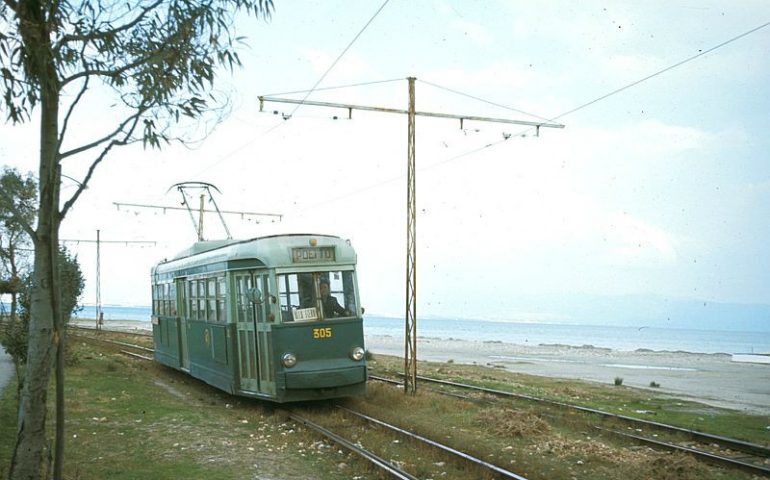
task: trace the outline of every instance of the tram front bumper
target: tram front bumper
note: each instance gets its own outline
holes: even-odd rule
[[[367,377],[366,371],[366,367],[362,365],[353,367],[315,371],[285,372],[286,389],[297,389],[330,388],[351,385],[365,382]]]

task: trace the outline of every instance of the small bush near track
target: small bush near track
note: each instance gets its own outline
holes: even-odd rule
[[[533,436],[548,433],[550,430],[550,425],[536,414],[531,412],[519,410],[492,408],[480,413],[477,418],[477,423],[484,425],[495,433],[501,435],[516,437]]]

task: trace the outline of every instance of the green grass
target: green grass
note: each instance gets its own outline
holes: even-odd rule
[[[13,448],[13,444],[12,440],[16,438],[16,411],[16,393],[17,383],[14,377],[0,395],[0,478],[7,478]]]
[[[221,479],[254,478],[261,475],[267,478],[350,478],[337,471],[338,458],[296,447],[294,426],[281,421],[273,413],[273,408],[262,403],[232,397],[171,369],[107,352],[90,345],[78,344],[80,362],[67,369],[65,385],[66,408],[65,479]],[[13,385],[8,385],[0,401],[0,479],[7,474],[15,436],[16,397]],[[53,437],[54,413],[49,411],[49,438]],[[52,389],[48,398],[52,404]]]

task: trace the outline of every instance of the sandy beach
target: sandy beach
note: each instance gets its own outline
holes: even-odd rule
[[[524,346],[497,342],[479,342],[425,338],[418,338],[417,360],[442,361],[452,360],[457,363],[474,363],[521,373],[559,378],[578,379],[612,385],[616,377],[623,377],[623,385],[671,395],[680,398],[751,413],[770,415],[770,365],[732,362],[731,355],[678,352],[659,352],[643,350],[628,352],[592,347],[576,347],[561,345]],[[374,353],[403,356],[403,339],[387,336],[366,336],[367,348]],[[659,384],[658,389],[648,386],[654,381]]]
[[[453,339],[449,340],[418,337],[417,360],[477,364],[506,369],[515,372],[559,378],[577,379],[612,385],[616,377],[622,377],[624,386],[650,390],[657,394],[666,394],[680,398],[751,413],[770,415],[770,365],[733,362],[730,355],[640,350],[629,352],[601,348],[552,345],[525,346],[498,342],[477,342]],[[404,356],[403,338],[380,335],[366,335],[366,346],[373,354]],[[107,321],[105,327],[112,330],[135,331],[146,331],[151,329],[149,322],[131,321]],[[95,326],[93,320],[76,320],[75,323],[89,327]],[[654,381],[661,386],[655,389],[648,386]]]

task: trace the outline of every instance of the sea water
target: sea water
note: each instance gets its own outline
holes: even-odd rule
[[[659,351],[680,351],[704,353],[759,353],[770,352],[770,332],[723,331],[629,326],[579,325],[533,323],[520,323],[464,319],[418,318],[417,323],[418,337],[446,339],[456,339],[489,342],[500,342],[531,346],[550,345],[590,346],[625,351],[644,349]],[[404,319],[365,317],[365,333],[371,335],[404,336]]]
[[[627,326],[579,325],[533,323],[520,323],[479,320],[418,317],[417,324],[418,338],[452,339],[488,342],[500,342],[531,346],[550,345],[590,346],[625,351],[644,349],[659,351],[682,351],[702,353],[770,353],[770,332],[727,331]],[[365,314],[364,327],[366,335],[384,335],[400,338],[404,336],[404,320]],[[139,306],[103,306],[105,322],[116,320],[129,320],[150,321],[151,311],[149,307]],[[77,314],[81,318],[95,318],[95,308],[90,305]]]

